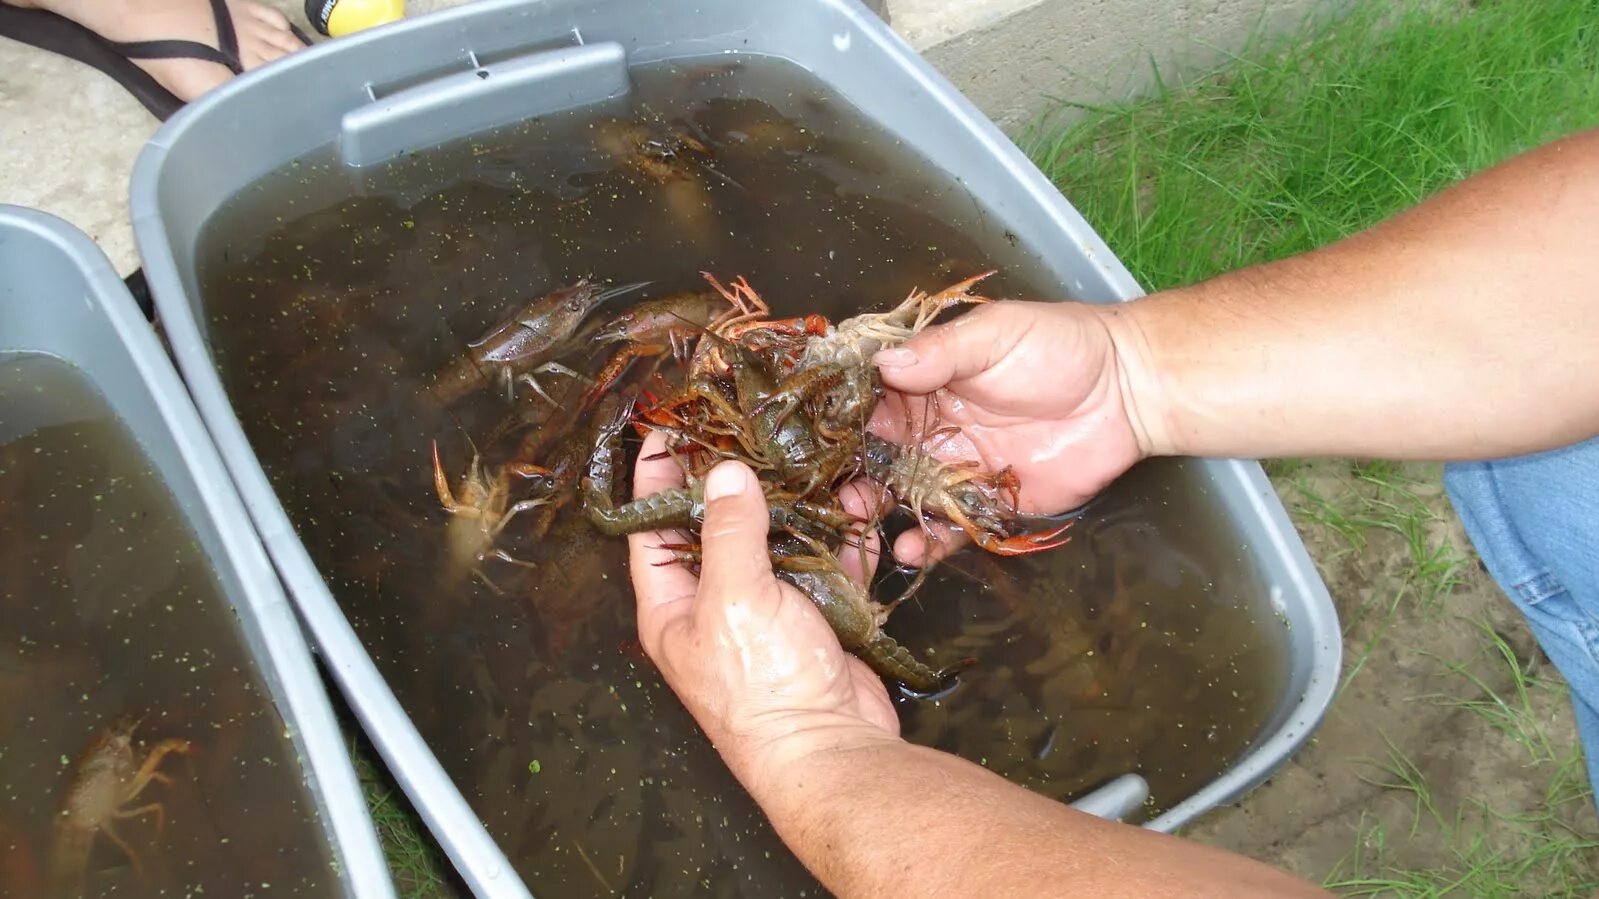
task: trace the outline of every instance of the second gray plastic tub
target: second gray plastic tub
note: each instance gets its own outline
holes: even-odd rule
[[[394,895],[377,837],[334,714],[294,614],[234,488],[172,364],[107,259],[85,235],[60,220],[34,210],[0,205],[0,358],[9,353],[44,354],[64,361],[80,371],[136,440],[184,516],[238,622],[239,634],[290,736],[317,819],[306,825],[321,829],[345,896],[385,899]]]
[[[605,100],[628,91],[627,66],[736,52],[778,56],[810,71],[889,133],[909,143],[964,184],[1055,280],[1061,295],[1108,303],[1137,297],[1141,291],[1107,246],[1011,142],[872,14],[852,0],[663,0],[646,4],[614,0],[486,0],[347,37],[236,80],[180,112],[153,139],[137,163],[132,188],[134,226],[156,302],[189,385],[310,630],[369,734],[468,884],[480,896],[523,896],[526,889],[404,713],[315,568],[254,455],[219,379],[205,335],[206,319],[195,271],[197,240],[208,218],[239,190],[298,156],[335,141],[345,165],[355,167],[546,112]],[[1266,600],[1287,627],[1290,673],[1260,738],[1228,771],[1145,826],[1168,831],[1258,785],[1307,739],[1331,700],[1339,663],[1340,633],[1327,592],[1258,464],[1211,460],[1195,466],[1224,519],[1206,523],[1225,530],[1252,554]],[[1078,805],[1117,818],[1143,798],[1137,777],[1114,782]]]

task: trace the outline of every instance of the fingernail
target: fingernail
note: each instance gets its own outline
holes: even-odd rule
[[[879,367],[896,368],[908,367],[917,363],[918,357],[913,350],[903,347],[880,350],[874,355],[873,360]]]
[[[748,478],[744,467],[736,463],[723,463],[714,468],[709,474],[705,483],[705,496],[708,501],[739,495],[745,491]]]

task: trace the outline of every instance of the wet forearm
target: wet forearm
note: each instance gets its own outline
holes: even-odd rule
[[[858,748],[818,752],[768,768],[770,774],[745,780],[787,844],[830,891],[842,897],[896,895],[1266,896],[1323,895],[1309,885],[1252,860],[1137,828],[1103,821],[1026,790],[961,758],[895,740],[881,740]]]
[[[1203,284],[1138,301],[1108,313],[1121,350],[1137,359],[1126,375],[1139,402],[1138,415],[1155,452],[1218,456],[1353,455],[1440,459],[1493,457],[1549,448],[1599,433],[1599,152],[1599,132],[1591,132],[1534,151],[1466,181],[1368,232],[1306,255],[1229,274]]]

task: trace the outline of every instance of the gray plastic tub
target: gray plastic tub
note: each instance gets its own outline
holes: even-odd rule
[[[182,111],[157,133],[137,162],[132,185],[133,224],[155,298],[183,373],[312,634],[376,745],[470,886],[482,897],[528,894],[384,682],[302,546],[249,445],[219,379],[207,342],[195,267],[196,242],[208,218],[237,191],[301,154],[337,141],[341,158],[351,169],[530,116],[608,99],[628,91],[628,65],[738,52],[781,57],[810,70],[889,133],[911,144],[961,181],[1055,279],[1061,295],[1109,303],[1137,297],[1140,288],[1094,231],[1002,133],[863,6],[850,0],[485,0],[344,38],[234,81]],[[1319,722],[1333,694],[1340,657],[1340,631],[1324,586],[1258,464],[1211,460],[1195,467],[1226,520],[1214,522],[1248,546],[1274,612],[1287,624],[1291,673],[1258,741],[1229,771],[1146,826],[1169,831],[1255,787],[1296,750]],[[1078,803],[1094,813],[1120,818],[1143,799],[1144,785],[1135,775],[1115,782]]]
[[[291,737],[308,790],[347,896],[380,899],[395,895],[376,834],[331,707],[294,614],[229,477],[172,364],[107,259],[87,237],[64,222],[37,211],[0,204],[0,353],[33,352],[57,357],[83,372],[142,447],[186,518],[232,607],[248,650]]]

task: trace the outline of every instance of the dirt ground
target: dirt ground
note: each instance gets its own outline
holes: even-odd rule
[[[1564,683],[1540,651],[1517,611],[1479,564],[1443,491],[1439,466],[1353,466],[1349,462],[1319,461],[1269,469],[1332,594],[1345,632],[1343,685],[1315,738],[1272,779],[1234,806],[1219,809],[1191,826],[1185,835],[1277,864],[1317,881],[1328,879],[1342,892],[1412,895],[1571,895],[1591,893],[1599,876],[1598,825]]]

